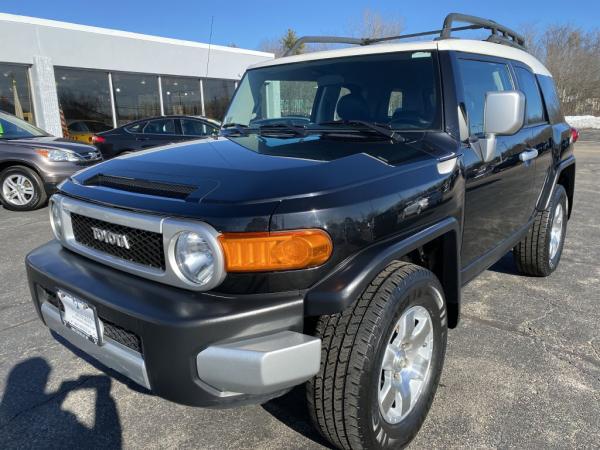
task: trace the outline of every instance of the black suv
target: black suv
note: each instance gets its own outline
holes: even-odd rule
[[[46,326],[92,356],[160,396],[182,404],[215,407],[264,402],[306,382],[307,401],[314,423],[333,445],[347,449],[403,447],[415,436],[431,406],[443,366],[448,329],[458,326],[462,287],[512,249],[519,271],[530,276],[549,276],[559,264],[572,205],[575,170],[571,132],[561,113],[552,77],[543,65],[523,49],[523,38],[494,22],[453,13],[435,41],[378,45],[376,40],[335,39],[363,46],[281,58],[252,67],[244,76],[227,113],[221,137],[108,161],[72,177],[51,200],[51,220],[56,239],[27,255],[27,269],[34,305]],[[450,38],[456,21],[492,31],[487,42]]]

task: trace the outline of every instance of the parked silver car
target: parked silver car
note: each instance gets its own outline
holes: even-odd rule
[[[21,119],[0,111],[0,201],[5,208],[19,211],[32,210],[43,206],[61,181],[78,171],[102,160],[101,154],[92,146],[55,137]]]

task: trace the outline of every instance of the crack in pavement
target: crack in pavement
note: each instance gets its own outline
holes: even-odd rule
[[[36,317],[35,317],[31,319],[11,326],[3,329],[0,329],[0,333],[11,330],[18,327],[22,326],[35,321],[39,319]]]
[[[545,341],[541,336],[529,334],[515,326],[508,323],[495,320],[485,319],[467,314],[462,313],[461,316],[462,317],[480,324],[503,331],[511,333],[519,336],[526,337],[542,345],[545,351],[551,353],[555,356],[564,361],[567,361],[560,356],[563,354],[567,354],[586,362],[598,369],[600,369],[600,357],[598,361],[586,355],[569,350],[557,347]],[[591,375],[593,376],[598,380],[597,376]]]

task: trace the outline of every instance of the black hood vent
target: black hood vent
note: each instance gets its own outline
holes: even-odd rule
[[[97,186],[138,193],[149,195],[181,199],[186,199],[190,194],[198,189],[198,186],[168,183],[146,180],[98,174],[86,180],[83,184],[87,186]]]

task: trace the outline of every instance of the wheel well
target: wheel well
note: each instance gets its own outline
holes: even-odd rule
[[[451,231],[443,235],[412,251],[400,259],[426,268],[432,271],[437,277],[442,285],[447,305],[448,317],[448,328],[455,328],[458,323],[460,310],[460,291],[461,287],[460,278],[459,256],[457,242],[457,237],[455,231]]]
[[[561,185],[565,188],[567,195],[569,203],[568,212],[568,217],[570,218],[573,206],[574,191],[575,177],[575,163],[565,168],[560,174],[557,183]]]
[[[21,161],[4,161],[0,162],[0,173],[4,171],[6,169],[10,167],[17,166],[23,166],[28,168],[34,171],[39,176],[40,174],[38,169],[32,164],[27,162]]]

